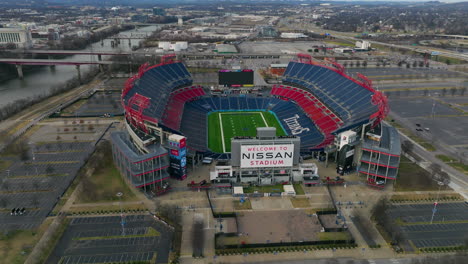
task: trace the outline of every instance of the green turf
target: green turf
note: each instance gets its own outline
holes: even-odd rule
[[[231,151],[231,146],[230,142],[231,138],[238,136],[256,136],[256,127],[277,127],[277,136],[287,135],[286,134],[276,117],[272,113],[265,111],[237,111],[235,112],[213,112],[208,115],[208,146],[213,152],[222,153]],[[223,145],[223,135],[224,137],[224,148]]]

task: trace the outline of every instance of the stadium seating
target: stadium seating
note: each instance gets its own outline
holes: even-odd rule
[[[166,106],[166,108],[162,117],[162,123],[166,126],[177,131],[180,129],[180,124],[182,117],[184,106],[186,102],[193,100],[198,97],[205,95],[204,89],[200,86],[193,86],[191,87],[187,87],[175,90],[171,93],[170,98]]]
[[[124,94],[123,98],[123,102],[125,105],[133,95],[137,93],[149,98],[153,101],[148,108],[144,110],[143,114],[160,120],[164,112],[172,90],[182,87],[192,86],[192,78],[190,74],[182,63],[176,62],[177,63],[165,64],[150,68],[138,79],[133,82],[133,87]]]
[[[203,107],[203,103],[206,99],[189,102],[185,105],[183,112],[182,118],[182,122],[180,127],[180,131],[187,137],[187,142],[188,148],[194,150],[202,152],[207,152],[207,116],[208,110]]]
[[[342,121],[317,99],[310,93],[301,89],[289,87],[279,86],[280,87],[274,86],[272,89],[271,94],[280,96],[288,98],[295,101],[302,109],[309,118],[314,121],[317,126],[322,130],[324,134],[329,134],[339,128],[342,123]]]
[[[371,103],[373,92],[367,89],[350,79],[324,66],[308,64],[297,62],[290,62],[283,77],[283,84],[289,85],[294,87],[303,89],[309,92],[337,116],[343,121],[342,127],[348,126],[361,121],[368,120],[370,115],[377,112],[377,107]]]

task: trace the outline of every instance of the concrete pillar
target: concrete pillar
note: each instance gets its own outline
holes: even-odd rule
[[[130,48],[131,44],[131,39],[129,37],[128,41],[128,45]]]
[[[102,61],[102,55],[100,54],[98,54],[98,61]]]
[[[81,76],[80,65],[75,65],[76,67],[77,72],[78,76],[78,80],[81,85]]]
[[[326,157],[325,166],[327,169],[328,165],[328,152],[324,152],[326,153]]]
[[[18,64],[16,65],[15,65],[17,70],[19,79],[23,79],[24,77],[22,67],[22,65]]]
[[[99,64],[99,70],[101,73],[104,72],[104,65],[103,64]]]
[[[51,60],[53,59],[52,55],[48,55],[48,59]],[[55,65],[50,65],[49,67],[52,69],[56,68],[55,67]]]

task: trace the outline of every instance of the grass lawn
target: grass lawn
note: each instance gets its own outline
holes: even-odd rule
[[[244,187],[244,193],[253,193],[256,191],[260,193],[266,193],[279,192],[283,192],[284,190],[283,185],[281,184],[277,184],[275,185],[256,186],[254,186]]]
[[[344,40],[332,40],[334,41],[325,40],[324,42],[331,44],[342,46],[351,47],[355,47],[355,44],[353,43],[348,42]]]
[[[294,208],[306,208],[311,207],[311,204],[310,204],[308,199],[306,198],[291,198],[291,202]]]
[[[89,176],[89,180],[92,184],[93,188],[89,188],[85,187],[85,191],[81,192],[75,203],[107,202],[112,201],[118,201],[119,198],[115,196],[118,192],[122,192],[124,194],[121,199],[124,201],[133,201],[138,200],[134,194],[129,188],[127,184],[123,179],[119,172],[113,163],[107,163],[106,167],[96,170],[90,178]]]
[[[319,233],[318,234],[319,240],[323,241],[338,240],[350,240],[352,239],[349,233],[347,232],[321,232]]]
[[[120,199],[115,195],[119,192],[123,192],[122,201],[133,201],[137,200],[135,194],[130,190],[128,185],[124,180],[120,173],[113,163],[110,143],[106,141],[102,143],[90,158],[87,165],[93,164],[94,170],[92,174],[82,177],[84,189],[78,196],[75,203],[89,203],[104,202],[117,201]]]
[[[216,239],[216,247],[221,247],[225,245],[241,245],[242,243],[246,244],[249,244],[248,237],[244,236],[239,237],[237,236],[227,237],[229,236],[221,236]]]
[[[241,204],[239,200],[235,200],[233,201],[234,209],[237,210],[248,210],[252,209],[251,203],[249,199],[247,199],[242,203]]]
[[[458,160],[449,156],[445,155],[436,155],[437,158],[441,160],[445,163],[458,170],[463,173],[468,174],[468,165],[458,162]]]
[[[8,160],[0,160],[0,171],[3,171],[7,169],[12,165],[12,161]]]
[[[431,175],[425,170],[402,155],[401,158],[400,165],[397,178],[395,185],[395,191],[438,191],[439,187],[436,181],[432,180]]]
[[[214,152],[220,153],[231,152],[231,146],[230,142],[231,138],[238,136],[256,136],[256,127],[276,127],[278,136],[286,135],[286,134],[276,117],[271,113],[266,111],[238,111],[234,112],[213,112],[208,115],[208,147]]]
[[[294,190],[295,188],[296,195],[304,195],[305,193],[303,189],[302,184],[298,183],[299,184],[293,184]]]
[[[23,230],[11,231],[7,233],[2,232],[0,235],[0,262],[3,263],[16,264],[20,264],[24,263],[28,255],[31,251],[34,246],[39,240],[52,221],[52,219],[46,219],[37,230]]]

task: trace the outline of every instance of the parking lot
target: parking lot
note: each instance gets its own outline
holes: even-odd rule
[[[160,222],[154,220],[153,216],[147,215],[127,215],[125,218],[125,235],[122,234],[121,220],[120,216],[87,217],[81,218],[73,218],[59,242],[46,263],[80,264],[89,263],[124,263],[142,261],[151,261],[151,263],[168,263],[169,253],[171,249],[173,232],[171,228]]]
[[[415,246],[419,248],[430,247],[442,247],[463,245],[468,235],[468,203],[439,203],[432,223],[430,225],[434,204],[406,204],[392,205],[389,211],[390,217],[395,220],[399,219],[403,223],[400,227],[406,239],[411,240]]]
[[[19,155],[1,157],[12,165],[0,172],[0,209],[0,230],[33,229],[40,225],[53,209],[60,198],[74,179],[78,171],[85,163],[87,158],[94,149],[94,143],[104,132],[105,126],[95,126],[92,133],[68,132],[71,139],[75,136],[88,139],[85,141],[57,141],[54,134],[59,133],[55,128],[59,127],[63,131],[63,126],[43,125],[32,134],[27,140],[27,155],[22,160]],[[25,213],[21,215],[11,215],[12,208],[25,208]]]
[[[93,94],[88,98],[79,100],[67,107],[61,111],[60,116],[65,117],[101,117],[105,115],[115,116],[118,115],[123,115],[123,108],[120,102],[121,90],[120,86],[118,90],[106,91],[98,91]]]

